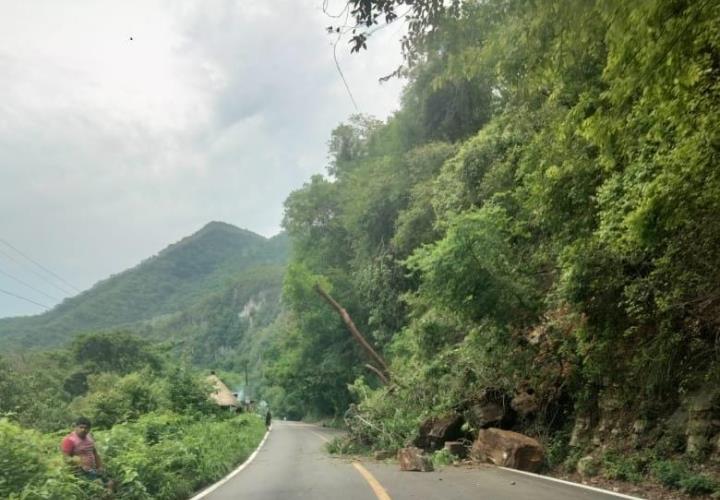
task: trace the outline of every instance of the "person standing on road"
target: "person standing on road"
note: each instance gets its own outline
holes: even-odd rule
[[[272,416],[270,410],[268,409],[266,413],[265,420],[266,428],[270,429],[269,428],[271,424],[272,418]]]

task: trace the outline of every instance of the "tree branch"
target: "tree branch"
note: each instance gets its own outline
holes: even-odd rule
[[[346,325],[353,337],[369,355],[376,364],[380,366],[380,371],[376,367],[372,367],[373,371],[377,370],[376,373],[381,372],[383,376],[380,377],[386,385],[390,379],[390,371],[385,361],[372,347],[358,330],[347,311],[328,294],[317,284],[314,286],[315,291],[329,304],[334,308]]]

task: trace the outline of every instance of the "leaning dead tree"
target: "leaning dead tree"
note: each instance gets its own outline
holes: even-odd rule
[[[390,371],[385,361],[373,348],[359,331],[355,325],[347,311],[326,292],[318,284],[314,286],[315,291],[329,304],[334,308],[348,328],[352,336],[360,345],[378,366],[370,364],[365,364],[365,367],[374,372],[385,385],[389,384],[390,378]]]

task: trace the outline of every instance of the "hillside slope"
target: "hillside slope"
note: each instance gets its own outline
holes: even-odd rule
[[[168,247],[156,255],[129,269],[100,282],[78,296],[68,299],[47,313],[31,317],[0,319],[0,349],[25,349],[58,345],[85,331],[134,326],[160,316],[173,315],[206,301],[210,296],[227,292],[242,277],[253,276],[246,285],[259,292],[266,286],[274,289],[279,287],[277,276],[287,259],[288,240],[283,234],[270,239],[225,223],[211,222],[195,233]]]

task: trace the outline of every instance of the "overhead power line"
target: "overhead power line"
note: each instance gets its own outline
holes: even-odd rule
[[[16,252],[35,265],[46,272],[70,287],[79,293],[81,290],[60,276],[39,263],[34,260],[15,247],[4,239],[0,238],[0,242],[1,242],[12,249]]]
[[[3,293],[14,297],[31,303],[37,305],[46,309],[50,309],[48,306],[44,305],[33,300],[13,293],[2,289],[0,289],[0,293]]]
[[[36,271],[25,264],[21,262],[13,256],[8,253],[0,248],[0,253],[19,265],[26,269],[37,277],[45,282],[59,291],[64,295],[73,295],[73,292],[66,289],[62,287],[50,280],[44,275]]]
[[[46,293],[30,284],[0,269],[0,274],[1,274],[35,291],[52,300],[58,301],[62,299],[57,298]]]
[[[81,290],[77,287],[58,274],[53,272],[49,269],[33,259],[9,243],[5,239],[0,238],[0,242],[14,250],[24,258],[28,261],[31,262],[44,271],[62,282],[80,294]]]

